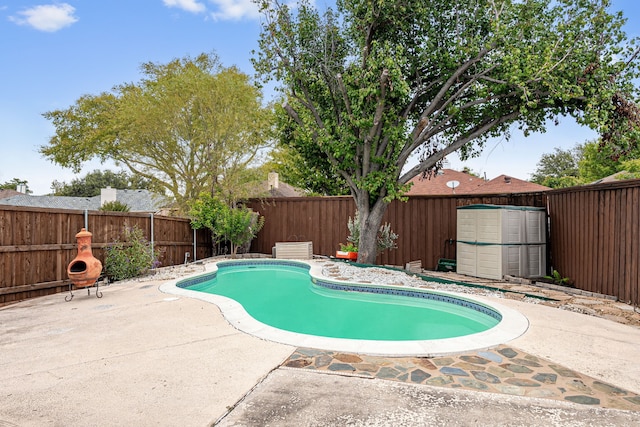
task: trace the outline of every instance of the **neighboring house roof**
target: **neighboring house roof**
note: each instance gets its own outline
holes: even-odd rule
[[[468,173],[456,171],[451,169],[441,169],[438,174],[429,178],[423,178],[419,175],[411,180],[413,184],[407,195],[432,195],[455,194],[467,194],[485,182],[482,178],[474,176]],[[451,181],[457,181],[458,185],[453,189],[446,185]]]
[[[268,183],[265,183],[264,187],[265,191],[269,194],[269,197],[301,197],[305,196],[303,191],[283,182],[280,182],[277,188],[270,187]]]
[[[419,176],[412,179],[413,185],[407,195],[435,195],[458,194],[474,194],[517,193],[545,191],[551,188],[505,175],[501,175],[491,180],[487,181],[479,177],[470,174],[449,169],[442,169],[437,175],[430,178],[423,179]],[[457,181],[458,185],[453,189],[446,185],[451,181]]]
[[[634,179],[637,174],[631,174],[626,171],[621,171],[595,181],[586,185],[590,185],[604,183],[617,182],[625,180]]]
[[[12,189],[1,189],[0,192],[0,199],[2,199],[17,195],[24,194]]]
[[[87,197],[49,196],[35,196],[21,194],[1,199],[0,204],[6,205],[32,207],[51,208],[81,210],[99,210],[102,204],[102,200],[101,196]],[[115,199],[129,207],[131,212],[156,212],[167,203],[162,197],[147,190],[115,190]]]
[[[549,190],[551,189],[545,186],[522,180],[505,175],[501,175],[493,179],[485,182],[474,189],[469,193],[476,194],[484,193],[488,194],[503,193],[516,193],[537,192]]]
[[[257,197],[303,197],[306,195],[304,191],[279,180],[279,174],[275,172],[270,172],[268,175],[268,179],[260,184],[258,188],[259,194],[254,195]]]

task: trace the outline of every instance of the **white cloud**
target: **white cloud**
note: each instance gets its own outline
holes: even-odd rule
[[[183,10],[194,13],[199,13],[205,11],[206,8],[205,5],[195,0],[163,0],[165,6],[172,7],[176,7]]]
[[[57,31],[78,21],[78,19],[74,16],[75,8],[65,2],[57,5],[39,5],[17,13],[22,17],[10,17],[10,20],[20,25],[28,25],[40,31],[53,32]]]
[[[209,0],[217,6],[216,11],[212,13],[212,18],[220,20],[239,20],[243,18],[256,19],[259,17],[259,10],[258,5],[251,0]]]

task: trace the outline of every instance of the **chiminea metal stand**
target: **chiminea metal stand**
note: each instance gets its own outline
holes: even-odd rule
[[[102,298],[103,295],[101,291],[99,290],[101,281],[105,282],[108,286],[109,282],[106,276],[102,276],[97,279],[93,285],[86,287],[89,297],[90,295],[90,289],[95,286],[96,290],[95,294],[97,298]],[[69,295],[65,296],[65,301],[69,302],[73,299],[74,295],[73,293],[74,283],[69,281]]]
[[[72,290],[74,285],[77,288],[86,288],[90,296],[90,288],[96,286],[96,297],[101,299],[102,293],[99,289],[99,282],[103,279],[102,272],[102,264],[98,259],[93,256],[91,248],[91,238],[92,234],[83,227],[80,232],[76,234],[78,249],[78,253],[68,266],[67,271],[70,280],[69,287],[69,295],[65,297],[65,301],[71,301],[74,297]]]

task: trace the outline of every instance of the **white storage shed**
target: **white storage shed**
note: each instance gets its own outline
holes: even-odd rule
[[[539,277],[546,274],[546,213],[544,208],[488,204],[457,207],[457,272],[464,275],[500,280],[506,275],[521,277]]]

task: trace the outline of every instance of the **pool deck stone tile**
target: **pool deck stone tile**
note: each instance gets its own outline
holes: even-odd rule
[[[640,395],[579,373],[554,363],[526,353],[510,345],[502,345],[493,349],[452,356],[427,358],[421,357],[382,357],[299,348],[283,363],[283,367],[336,374],[369,377],[377,379],[458,389],[550,399],[606,408],[640,411]]]

